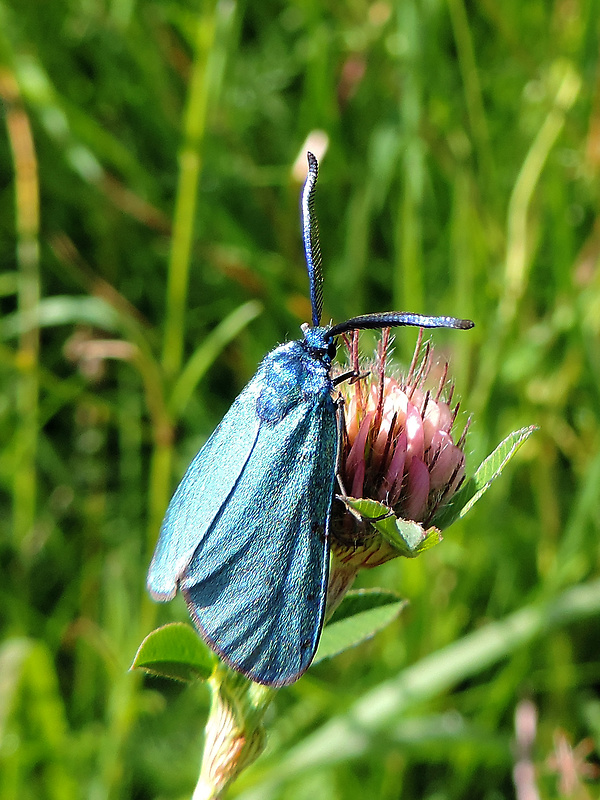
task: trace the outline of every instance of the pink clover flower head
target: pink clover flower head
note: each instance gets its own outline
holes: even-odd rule
[[[344,403],[342,452],[340,462],[341,498],[371,499],[384,506],[388,513],[402,520],[418,523],[425,530],[430,526],[437,511],[448,503],[463,481],[465,472],[464,443],[469,422],[460,437],[456,438],[453,431],[459,408],[458,402],[452,409],[453,386],[448,378],[448,363],[444,364],[436,386],[428,388],[434,363],[431,346],[422,344],[421,330],[410,368],[404,377],[388,374],[388,360],[390,348],[390,330],[382,331],[375,362],[364,369],[358,362],[358,332],[347,343],[352,367],[361,377],[339,384]],[[332,541],[338,558],[345,548],[366,546],[370,527],[360,524],[368,521],[336,502],[332,518]],[[373,566],[395,556],[379,548],[363,566]]]

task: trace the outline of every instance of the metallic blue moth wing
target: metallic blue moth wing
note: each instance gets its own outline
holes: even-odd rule
[[[260,392],[260,385],[256,375],[234,402],[227,414],[189,466],[168,507],[148,574],[147,586],[154,599],[164,601],[172,599],[176,593],[179,579],[189,563],[197,547],[234,487],[254,446],[261,422],[253,411]]]
[[[279,686],[295,681],[311,663],[319,638],[325,606],[329,563],[328,526],[333,490],[337,442],[335,411],[328,365],[309,353],[303,342],[292,342],[274,349],[263,361],[257,373],[187,471],[169,507],[149,577],[149,588],[157,599],[167,599],[174,592],[173,582],[178,583],[186,598],[190,612],[206,641],[233,667],[257,682]]]

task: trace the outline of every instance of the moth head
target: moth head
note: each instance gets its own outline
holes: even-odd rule
[[[304,336],[304,343],[308,351],[314,356],[321,359],[326,358],[329,362],[335,358],[337,350],[336,343],[334,337],[330,335],[330,329],[316,326],[312,327],[307,322],[300,326]]]

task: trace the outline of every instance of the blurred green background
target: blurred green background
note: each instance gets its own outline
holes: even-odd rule
[[[471,470],[509,431],[535,422],[541,426],[487,496],[433,551],[414,561],[395,561],[361,577],[361,584],[395,589],[412,602],[400,620],[366,644],[316,668],[278,695],[268,716],[269,748],[230,793],[240,798],[525,799],[532,766],[540,797],[598,797],[597,785],[581,783],[600,748],[600,595],[598,530],[600,513],[600,3],[596,0],[516,1],[417,0],[250,2],[230,0],[0,0],[0,94],[3,110],[0,143],[0,370],[0,487],[0,800],[189,798],[196,780],[209,693],[127,673],[140,640],[159,622],[188,618],[182,599],[158,608],[145,596],[145,575],[164,509],[178,478],[269,348],[298,332],[310,313],[298,222],[299,180],[291,170],[311,130],[329,136],[317,197],[325,272],[325,321],[390,308],[474,318],[474,332],[434,332],[437,351],[449,357],[464,415],[474,415],[466,449]],[[417,331],[397,335],[396,356],[407,362]],[[537,736],[525,733],[537,717]]]

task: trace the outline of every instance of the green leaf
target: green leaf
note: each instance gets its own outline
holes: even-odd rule
[[[314,661],[316,663],[340,653],[363,642],[385,627],[396,618],[407,604],[407,601],[400,599],[395,593],[380,589],[368,589],[348,592],[324,629]]]
[[[5,340],[22,334],[36,327],[49,327],[59,325],[78,323],[88,324],[106,331],[117,331],[120,326],[119,316],[112,306],[99,297],[77,296],[54,296],[41,299],[33,314],[29,316],[21,312],[15,312],[4,317],[0,322],[0,339]]]
[[[197,680],[205,680],[213,673],[214,659],[211,652],[192,627],[184,623],[171,623],[153,631],[142,641],[130,669],[141,669],[150,674],[166,677],[185,682]]]
[[[364,498],[358,499],[344,496],[343,501],[352,509],[360,514],[363,519],[369,522],[381,536],[384,542],[399,556],[414,558],[424,551],[429,549],[441,541],[441,536],[439,530],[433,527],[425,530],[421,524],[414,521],[402,519],[396,516],[391,509],[383,504],[373,500]]]
[[[465,482],[461,488],[454,496],[449,504],[440,510],[433,519],[434,524],[442,530],[448,527],[459,518],[463,517],[487,490],[493,481],[500,475],[504,468],[521,446],[539,426],[532,425],[518,430],[510,434],[481,464],[473,476]]]

